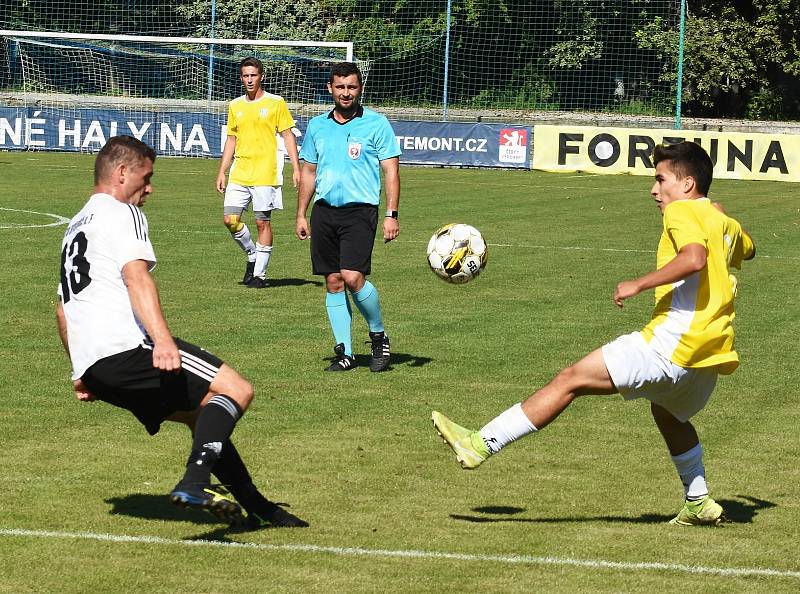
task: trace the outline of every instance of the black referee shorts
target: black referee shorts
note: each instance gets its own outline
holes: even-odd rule
[[[314,275],[327,275],[345,269],[358,271],[368,275],[371,271],[371,260],[377,225],[378,206],[363,204],[341,207],[332,207],[321,201],[316,201],[312,209],[311,222],[311,251],[312,267]]]
[[[181,370],[177,372],[164,372],[153,367],[152,347],[142,346],[101,359],[88,368],[81,379],[90,392],[98,399],[130,411],[145,427],[149,434],[154,435],[159,431],[161,423],[175,411],[191,411],[197,409],[208,392],[209,386],[223,363],[219,358],[197,346],[175,338],[181,357]]]

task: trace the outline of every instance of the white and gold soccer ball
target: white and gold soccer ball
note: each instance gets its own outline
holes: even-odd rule
[[[430,239],[427,249],[428,264],[433,272],[440,278],[448,282],[456,284],[463,284],[473,279],[485,268],[488,258],[488,249],[482,234],[475,228],[466,224],[456,223],[445,225],[437,230]]]

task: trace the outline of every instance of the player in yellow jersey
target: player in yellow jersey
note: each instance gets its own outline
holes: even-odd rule
[[[264,76],[263,63],[256,58],[248,57],[240,62],[240,75],[246,94],[231,101],[228,111],[227,134],[216,182],[217,191],[224,194],[224,223],[233,238],[247,254],[248,262],[242,283],[251,288],[266,288],[266,272],[272,252],[273,238],[271,226],[271,211],[283,208],[282,195],[282,170],[277,163],[277,155],[282,156],[277,143],[276,134],[282,138],[293,169],[293,185],[297,187],[299,180],[299,165],[297,145],[292,129],[295,123],[283,98],[277,95],[266,93],[261,86]],[[241,220],[242,214],[252,202],[258,231],[257,242],[253,242],[248,228]],[[230,177],[226,185],[226,173],[230,166]]]
[[[459,426],[435,410],[431,416],[436,429],[454,451],[463,468],[472,470],[515,439],[539,430],[555,419],[578,396],[620,394],[627,400],[639,398],[649,399],[653,418],[666,443],[685,490],[684,506],[670,524],[685,525],[716,525],[722,520],[723,508],[708,495],[699,437],[689,419],[703,408],[715,386],[718,374],[731,374],[738,364],[732,326],[736,282],[728,267],[738,268],[756,254],[753,241],[736,220],[726,215],[720,205],[706,198],[712,180],[713,164],[707,153],[693,142],[657,146],[654,155],[656,179],[651,192],[663,216],[663,230],[658,248],[656,270],[617,285],[612,301],[621,308],[625,300],[654,287],[656,304],[652,319],[642,331],[624,335],[594,351],[559,373],[554,379],[523,402],[510,407],[477,432]]]

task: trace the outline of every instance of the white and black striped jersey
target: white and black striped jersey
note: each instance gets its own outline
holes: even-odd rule
[[[149,237],[146,217],[138,207],[118,201],[110,195],[100,193],[92,195],[80,212],[71,220],[62,243],[60,281],[58,292],[62,302],[67,325],[68,344],[73,368],[72,379],[79,379],[90,365],[102,358],[135,348],[144,343],[145,331],[135,316],[122,275],[123,265],[135,260],[145,260],[151,271],[155,265],[156,259]]]

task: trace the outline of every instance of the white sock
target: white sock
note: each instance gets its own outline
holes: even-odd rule
[[[685,453],[671,457],[684,486],[685,494],[687,500],[696,500],[708,495],[708,490],[705,478],[705,473],[702,458],[702,448],[699,443]]]
[[[240,231],[231,234],[232,239],[239,244],[243,251],[247,254],[250,261],[250,257],[255,255],[256,248],[248,228],[245,224]]]
[[[521,403],[517,403],[496,417],[480,430],[480,434],[492,454],[497,453],[501,449],[513,441],[530,433],[537,431],[537,429],[530,421],[523,411]]]
[[[272,252],[272,246],[264,245],[256,242],[255,246],[256,250],[256,255],[254,272],[254,276],[262,278],[266,278],[266,272]]]

